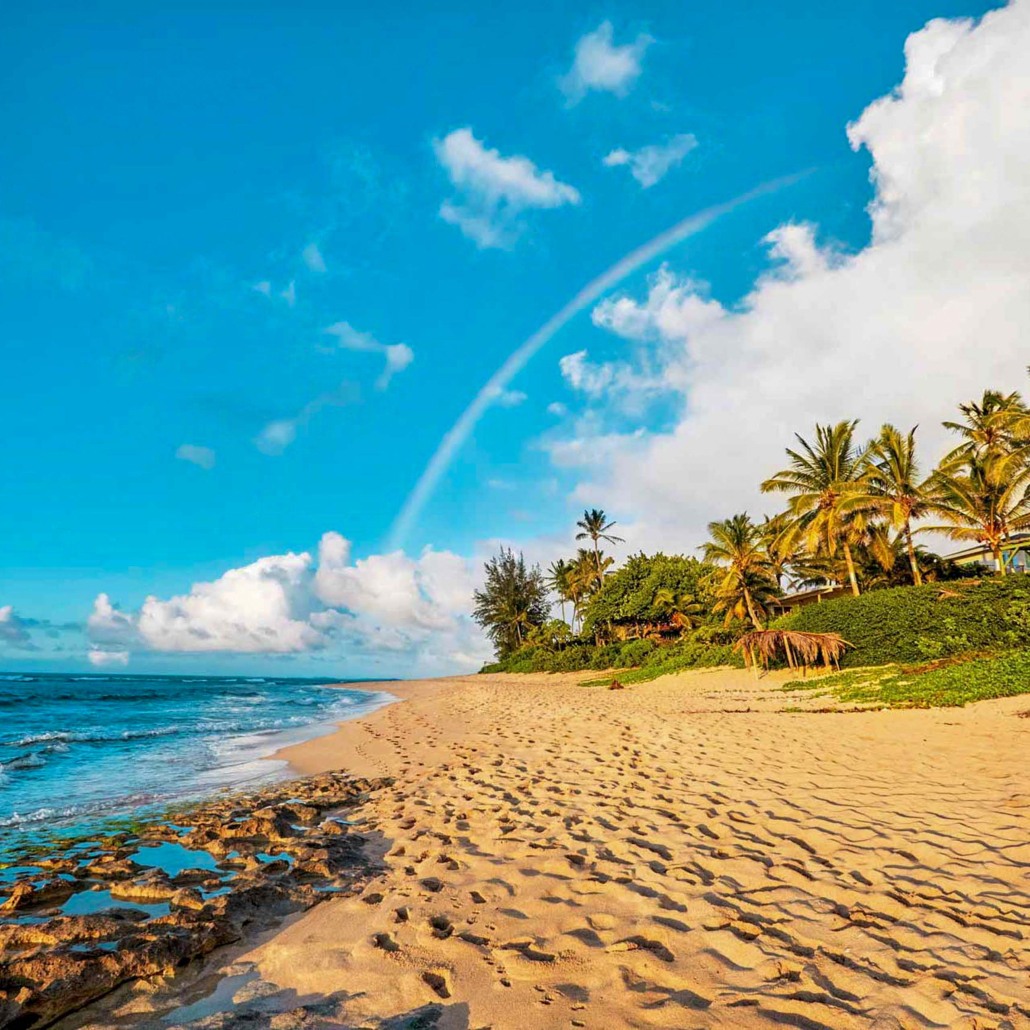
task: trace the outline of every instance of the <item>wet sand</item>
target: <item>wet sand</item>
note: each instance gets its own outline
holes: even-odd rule
[[[360,896],[329,901],[300,916],[244,956],[268,989],[307,1008],[303,1026],[405,1026],[414,1014],[441,1028],[612,1027],[994,1028],[1030,1026],[1030,721],[1028,696],[955,709],[853,713],[787,712],[784,707],[826,704],[778,691],[782,677],[720,671],[670,677],[618,691],[581,687],[584,676],[489,676],[384,685],[402,701],[282,753],[301,774],[337,769],[397,779],[363,805],[357,816],[382,869]]]

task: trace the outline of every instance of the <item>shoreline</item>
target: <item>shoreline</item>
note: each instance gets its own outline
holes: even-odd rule
[[[786,673],[756,678],[737,669],[678,674],[618,691],[581,687],[582,674],[473,676],[389,684],[399,701],[338,725],[334,732],[277,751],[301,778],[333,769],[377,783],[346,812],[345,837],[360,847],[361,872],[347,890],[242,939],[164,985],[129,984],[57,1025],[63,1030],[133,1027],[220,1030],[238,1026],[319,1028],[400,1026],[542,1028],[823,1026],[847,1030],[883,1025],[1019,1025],[1030,1020],[1025,968],[1030,967],[1030,901],[1021,885],[1030,861],[1030,794],[1024,773],[1030,730],[1026,695],[949,709],[828,712],[816,680],[805,694],[780,692]]]
[[[374,724],[378,717],[385,718],[385,712],[393,706],[424,697],[430,697],[453,683],[477,677],[477,673],[466,677],[447,677],[425,680],[386,681],[367,684],[369,690],[392,696],[393,700],[385,702],[373,709],[342,721],[331,723],[335,728],[326,733],[282,747],[267,756],[268,760],[285,761],[295,775],[302,777],[333,771],[344,771],[357,776],[380,775],[369,771],[376,764],[374,758],[370,758],[363,744],[366,740],[366,731],[358,727],[362,724]],[[334,689],[347,689],[346,683],[328,685]]]

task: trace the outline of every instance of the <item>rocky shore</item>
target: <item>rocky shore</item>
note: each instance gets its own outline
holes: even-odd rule
[[[246,930],[259,929],[332,896],[360,889],[371,869],[363,851],[367,839],[347,822],[346,813],[392,780],[359,778],[332,772],[219,799],[138,831],[78,842],[60,853],[26,859],[24,865],[6,870],[11,878],[0,890],[0,1028],[41,1028],[103,996],[127,981],[171,974],[222,945],[239,940]]]

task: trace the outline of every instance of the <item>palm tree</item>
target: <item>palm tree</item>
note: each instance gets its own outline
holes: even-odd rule
[[[583,518],[577,522],[577,526],[581,531],[576,534],[576,540],[592,539],[596,565],[599,576],[603,575],[599,546],[599,541],[603,540],[612,544],[624,542],[623,539],[608,533],[617,523],[608,520],[604,511],[598,509],[584,510]]]
[[[985,390],[980,401],[961,404],[958,408],[964,417],[963,422],[945,421],[942,425],[963,437],[963,443],[947,455],[941,464],[946,468],[962,463],[971,456],[987,456],[1025,448],[1030,437],[1030,412],[1017,391],[1007,395],[995,390]]]
[[[703,546],[705,559],[720,566],[716,574],[715,590],[718,600],[715,609],[727,611],[727,623],[732,617],[746,614],[756,629],[762,629],[763,625],[759,612],[765,613],[766,602],[775,596],[776,590],[773,582],[774,566],[762,544],[762,529],[752,522],[746,512],[725,520],[709,523],[708,530],[711,540]]]
[[[922,581],[912,534],[912,521],[927,515],[929,482],[922,479],[916,457],[915,440],[915,426],[906,436],[891,424],[883,424],[879,436],[869,445],[867,487],[875,509],[887,520],[888,526],[903,536],[914,585],[921,585]]]
[[[692,629],[698,621],[697,616],[702,613],[703,608],[690,593],[678,593],[669,588],[661,588],[655,593],[653,607],[667,616],[671,624],[677,626],[680,630]]]
[[[1006,573],[1003,546],[1010,533],[1030,526],[1030,497],[1027,492],[1030,470],[1021,452],[996,453],[979,456],[971,453],[961,466],[953,462],[937,470],[933,478],[933,492],[929,501],[931,509],[946,520],[946,525],[932,528],[946,533],[954,539],[975,541],[986,545],[992,553],[999,575]]]
[[[571,599],[569,591],[569,578],[573,568],[573,564],[567,560],[559,558],[550,565],[546,581],[547,585],[558,597],[561,611],[562,621],[565,621],[565,603]]]
[[[569,596],[573,603],[573,620],[579,617],[581,629],[584,604],[600,587],[603,581],[604,572],[613,564],[613,559],[604,556],[603,552],[593,552],[585,548],[579,548],[575,559],[571,561],[568,576]]]
[[[832,557],[841,547],[853,595],[858,596],[860,592],[851,545],[856,542],[864,528],[864,514],[871,506],[867,485],[866,451],[855,446],[854,435],[857,420],[840,422],[833,426],[816,426],[816,440],[814,447],[799,435],[800,451],[786,449],[791,465],[760,484],[763,492],[783,492],[792,494],[788,509],[792,519],[784,537],[784,545],[801,540],[810,553],[822,552]]]

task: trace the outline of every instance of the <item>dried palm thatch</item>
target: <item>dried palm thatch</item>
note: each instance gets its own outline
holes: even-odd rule
[[[847,647],[854,646],[835,633],[816,633],[774,629],[752,631],[740,638],[734,646],[735,650],[742,652],[747,668],[757,670],[759,666],[768,670],[769,663],[782,656],[791,670],[800,668],[806,671],[818,662],[826,668],[839,668],[839,661]]]

